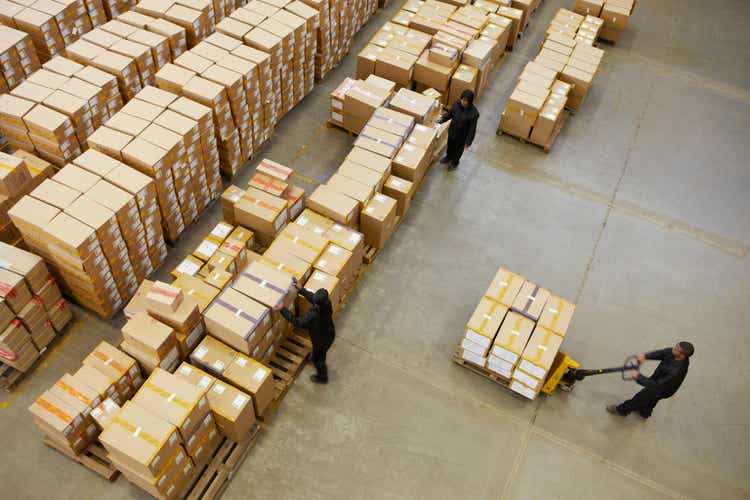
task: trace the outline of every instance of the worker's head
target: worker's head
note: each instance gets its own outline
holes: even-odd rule
[[[321,288],[314,293],[313,297],[313,301],[315,305],[320,309],[326,309],[331,308],[331,304],[329,299],[329,295],[327,289]]]
[[[461,106],[465,108],[469,108],[473,105],[474,97],[474,92],[466,88],[462,93],[460,97]]]
[[[672,351],[675,358],[676,359],[680,360],[688,358],[692,356],[694,352],[694,347],[690,342],[684,341],[680,341],[673,347]]]

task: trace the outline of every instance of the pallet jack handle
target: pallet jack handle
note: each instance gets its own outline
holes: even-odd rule
[[[577,369],[569,368],[563,377],[563,382],[571,385],[578,381],[580,381],[587,377],[596,375],[620,372],[623,380],[627,381],[634,380],[630,373],[633,370],[638,370],[640,363],[636,355],[632,355],[627,358],[622,366],[598,369]]]

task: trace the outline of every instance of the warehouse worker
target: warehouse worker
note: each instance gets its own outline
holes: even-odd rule
[[[473,104],[474,98],[474,92],[467,89],[463,91],[459,100],[455,102],[449,110],[445,111],[438,121],[438,123],[443,123],[451,119],[448,132],[448,139],[446,156],[439,161],[442,163],[449,163],[448,170],[452,171],[456,169],[464,150],[472,145],[475,135],[477,122],[480,115],[477,109]]]
[[[637,356],[639,364],[647,360],[660,360],[659,364],[651,377],[643,376],[637,369],[630,372],[635,381],[644,388],[632,398],[617,405],[610,405],[606,408],[609,413],[621,416],[625,416],[634,411],[645,419],[650,417],[655,406],[662,399],[666,399],[674,395],[681,385],[687,374],[689,366],[689,358],[694,354],[694,346],[689,342],[681,341],[671,348],[667,348],[643,354]]]
[[[324,384],[328,383],[328,376],[326,362],[326,355],[335,338],[335,328],[332,317],[333,311],[327,290],[322,288],[313,293],[300,285],[298,281],[294,278],[293,283],[299,294],[307,300],[312,306],[308,313],[300,317],[294,317],[288,309],[280,305],[275,309],[280,311],[283,317],[295,327],[308,331],[312,344],[311,358],[317,373],[311,376],[310,380],[315,383]]]

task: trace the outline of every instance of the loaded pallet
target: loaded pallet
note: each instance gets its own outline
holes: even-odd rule
[[[43,443],[48,447],[55,450],[83,466],[107,480],[113,482],[119,477],[120,473],[114,466],[109,459],[108,453],[101,444],[97,442],[92,442],[80,455],[75,455],[65,448],[61,446],[55,441],[46,436],[43,439]]]

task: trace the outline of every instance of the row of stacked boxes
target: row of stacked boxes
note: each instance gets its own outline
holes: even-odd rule
[[[32,39],[27,33],[4,25],[0,25],[0,93],[8,92],[28,77],[32,73],[40,68],[40,62],[35,50]]]
[[[457,356],[466,361],[502,378],[511,389],[533,400],[540,392],[569,327],[576,305],[552,294],[547,290],[501,267],[468,322],[457,350]]]
[[[0,242],[0,366],[12,368],[20,372],[27,372],[51,342],[61,333],[72,318],[72,312],[61,294],[57,284],[50,274],[43,260],[34,254]]]
[[[600,39],[614,43],[620,39],[637,4],[637,0],[577,0],[572,10],[577,13],[584,16],[592,16],[601,19],[602,23],[601,28],[597,35]]]

